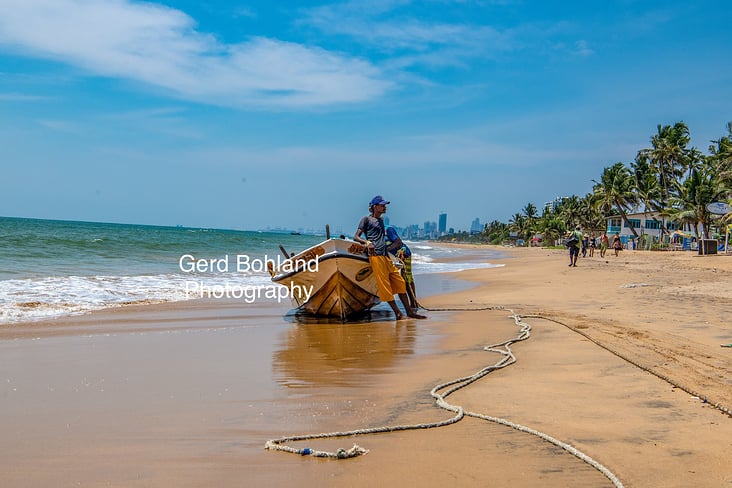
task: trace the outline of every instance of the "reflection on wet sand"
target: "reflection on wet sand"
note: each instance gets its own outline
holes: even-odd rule
[[[344,323],[300,315],[289,315],[286,319],[294,324],[281,340],[282,349],[275,351],[273,357],[273,371],[276,381],[287,387],[330,386],[347,386],[362,385],[369,380],[371,374],[381,372],[393,366],[400,357],[413,354],[417,331],[414,321],[394,322],[390,312],[375,310],[363,317],[362,321]]]

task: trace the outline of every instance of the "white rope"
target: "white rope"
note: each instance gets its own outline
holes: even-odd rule
[[[589,334],[570,325],[553,318],[536,314],[534,315],[524,315],[525,318],[536,318],[553,322],[563,326],[572,331],[580,335],[619,358],[644,371],[666,382],[675,387],[680,389],[694,397],[698,398],[704,403],[709,405],[732,418],[732,409],[724,405],[720,402],[715,401],[703,394],[677,381],[672,378],[657,371],[634,360],[596,339]]]
[[[455,413],[452,418],[438,422],[406,425],[386,426],[338,432],[292,436],[266,441],[265,449],[282,451],[295,454],[338,459],[345,459],[365,454],[369,451],[355,444],[349,449],[339,449],[335,452],[321,451],[308,448],[296,449],[286,445],[286,443],[314,439],[331,438],[440,427],[459,422],[465,415],[507,426],[516,430],[534,435],[561,448],[596,469],[611,481],[616,488],[623,488],[622,483],[609,469],[574,447],[537,430],[503,419],[472,412],[465,412],[462,406],[450,404],[444,399],[453,393],[473,383],[493,371],[515,363],[516,359],[510,347],[513,343],[527,340],[530,336],[531,326],[521,321],[521,317],[512,310],[509,310],[515,323],[520,329],[516,337],[500,343],[484,347],[485,351],[500,353],[503,357],[493,365],[484,368],[471,375],[460,378],[435,386],[430,392],[439,407]],[[497,306],[472,310],[503,310],[503,307]],[[446,389],[443,394],[439,392]]]

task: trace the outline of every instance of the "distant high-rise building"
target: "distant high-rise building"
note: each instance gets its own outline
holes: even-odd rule
[[[388,228],[390,224],[390,220],[388,216],[386,214],[383,218],[384,225],[385,229],[387,226]]]
[[[475,218],[472,222],[470,230],[470,233],[473,234],[479,233],[483,231],[483,227],[481,226],[479,218]]]
[[[445,234],[447,229],[447,214],[442,212],[439,216],[438,233],[441,235]]]
[[[437,230],[437,224],[434,222],[425,221],[424,226],[424,237],[429,239],[434,238],[438,235]]]
[[[418,224],[412,224],[406,228],[406,237],[414,239],[419,237],[419,228]]]
[[[567,197],[561,197],[557,196],[554,200],[550,202],[546,202],[544,205],[544,209],[551,212],[556,210],[563,202]]]

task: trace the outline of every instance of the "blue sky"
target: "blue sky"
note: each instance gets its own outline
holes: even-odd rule
[[[0,215],[8,216],[247,229],[281,226],[290,228],[331,226],[352,233],[370,198],[379,193],[392,201],[388,214],[396,225],[436,221],[439,212],[448,212],[448,226],[468,229],[473,218],[506,221],[529,201],[539,206],[557,196],[588,193],[604,167],[619,161],[630,162],[660,125],[684,120],[690,127],[694,145],[706,153],[710,140],[720,138],[732,116],[732,4],[728,1],[666,1],[550,2],[472,0],[315,2],[238,2],[207,0],[143,2],[128,0],[1,0],[0,9]]]

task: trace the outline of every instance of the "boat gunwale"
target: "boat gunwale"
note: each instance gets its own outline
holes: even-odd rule
[[[335,250],[328,253],[321,255],[316,258],[318,263],[332,259],[343,258],[356,260],[368,264],[369,262],[368,256],[365,255],[361,256],[343,252],[338,250]],[[291,277],[301,272],[308,272],[306,265],[302,265],[293,270],[272,276],[271,280],[276,283],[280,281]]]

